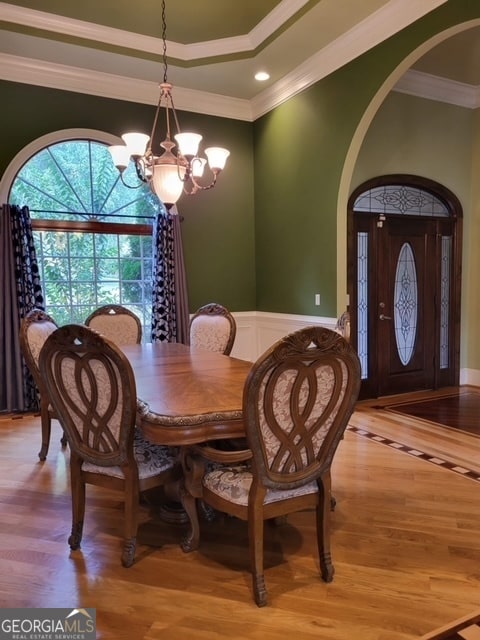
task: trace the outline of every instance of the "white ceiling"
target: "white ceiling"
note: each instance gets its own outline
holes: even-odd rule
[[[241,0],[166,0],[168,79],[174,86],[176,107],[251,121],[439,6],[447,0]],[[161,9],[160,0],[83,0],[80,4],[62,0],[14,0],[0,3],[0,22],[4,23],[0,36],[0,78],[154,104],[158,98],[158,83],[163,79]],[[480,64],[479,28],[456,35],[424,55],[414,66],[414,71],[399,82],[399,90],[423,94],[418,85],[436,87],[439,100],[447,82],[454,82],[456,100],[468,95],[467,106],[479,106]],[[253,76],[258,69],[268,71],[272,77],[265,84],[258,83]]]

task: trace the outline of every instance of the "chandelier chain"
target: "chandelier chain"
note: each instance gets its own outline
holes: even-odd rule
[[[163,52],[163,61],[164,71],[163,82],[166,83],[167,81],[167,71],[168,65],[166,51],[167,53],[166,32],[166,17],[165,0],[162,0],[162,30]]]

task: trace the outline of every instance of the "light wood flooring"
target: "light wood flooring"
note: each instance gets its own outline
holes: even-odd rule
[[[97,612],[97,637],[121,640],[210,640],[225,638],[237,640],[278,640],[291,637],[303,640],[411,640],[480,608],[480,481],[429,459],[447,460],[462,469],[480,471],[480,437],[376,409],[380,402],[360,402],[333,464],[333,487],[338,506],[332,516],[332,552],[336,573],[333,583],[321,582],[316,555],[312,511],[289,517],[285,525],[266,527],[266,579],[270,605],[259,610],[252,600],[245,523],[230,518],[203,525],[200,551],[184,555],[178,544],[182,528],[161,522],[153,509],[142,508],[142,523],[136,564],[128,570],[120,566],[122,505],[117,494],[93,487],[88,489],[86,522],[82,550],[71,553],[67,543],[71,521],[68,476],[68,450],[60,449],[61,426],[55,421],[49,455],[44,464],[38,461],[40,434],[39,417],[0,418],[0,607],[95,607]]]

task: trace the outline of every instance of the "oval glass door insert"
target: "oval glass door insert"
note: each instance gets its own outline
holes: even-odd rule
[[[417,331],[418,297],[417,275],[413,251],[409,243],[404,243],[399,254],[396,270],[394,294],[394,323],[397,351],[402,364],[406,366],[410,361],[413,355]]]

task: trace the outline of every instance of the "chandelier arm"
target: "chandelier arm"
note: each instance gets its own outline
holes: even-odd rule
[[[156,109],[153,123],[150,136],[149,145],[149,149],[147,150],[145,155],[151,152],[153,141],[154,134],[156,129],[159,117],[161,107],[162,103],[162,99],[164,94],[162,88],[159,100]],[[168,120],[168,108],[167,108],[167,129],[169,125]],[[168,102],[167,103],[167,107],[168,107]]]
[[[137,176],[138,180],[139,179],[140,183],[148,183],[149,181],[145,173],[145,167],[141,164],[140,160],[136,160],[134,163],[135,168]]]
[[[179,123],[177,115],[175,108],[172,94],[170,93],[169,97],[170,99],[171,106],[174,119],[175,125],[177,132],[177,133],[181,133],[181,129]]]
[[[188,195],[192,195],[196,193],[201,190],[206,190],[210,189],[214,187],[217,181],[218,171],[213,171],[213,178],[209,184],[203,185],[196,180],[192,174],[189,176],[191,181],[194,186],[194,188],[191,192],[185,191]]]
[[[125,181],[123,176],[123,172],[120,172],[120,177],[122,184],[126,187],[130,189],[136,189],[140,188],[145,180],[142,180],[138,174],[138,170],[137,172],[137,177],[139,177],[140,182],[136,185],[130,185]]]

